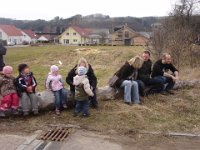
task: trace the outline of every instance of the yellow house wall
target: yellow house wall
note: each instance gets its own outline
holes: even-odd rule
[[[68,39],[69,41],[69,45],[73,45],[86,44],[89,40],[88,38],[82,37],[81,37],[79,33],[75,31],[72,27],[70,27],[66,29],[61,35],[59,39],[59,43],[64,44],[65,44],[64,41],[64,39]],[[73,35],[73,33],[76,33],[76,35]],[[77,40],[77,42],[74,42],[74,40]],[[69,33],[69,35],[66,34]]]

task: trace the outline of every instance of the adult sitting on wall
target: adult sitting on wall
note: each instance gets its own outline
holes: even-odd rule
[[[172,90],[175,84],[175,82],[179,80],[179,76],[178,71],[172,63],[172,59],[170,55],[168,53],[164,53],[162,57],[162,59],[161,59],[156,62],[155,63],[153,67],[152,73],[152,77],[155,79],[157,79],[161,81],[162,81],[163,86],[162,87],[162,92],[165,92],[167,94],[175,94],[170,90]],[[164,88],[164,84],[168,84],[166,86],[166,88]]]
[[[141,102],[139,97],[138,82],[136,81],[137,77],[137,73],[138,69],[142,67],[143,62],[142,58],[138,56],[135,56],[135,57],[126,62],[125,63],[119,70],[119,71],[116,72],[114,76],[118,77],[115,83],[115,87],[119,89],[124,88],[124,102],[129,105],[133,104],[132,103],[136,104],[140,104]]]
[[[73,76],[74,78],[77,74],[77,71],[78,67],[82,66],[87,68],[87,72],[86,75],[88,76],[89,82],[91,86],[92,92],[93,90],[94,95],[93,97],[89,97],[90,104],[92,108],[98,108],[98,103],[96,97],[96,91],[97,83],[97,79],[95,75],[91,65],[89,64],[88,63],[86,59],[82,58],[78,61],[78,64],[73,67],[66,78],[66,82],[70,85],[70,90],[73,95],[75,92],[75,86],[73,84]]]
[[[141,68],[138,71],[138,75],[137,79],[139,82],[140,86],[139,86],[141,93],[142,96],[152,94],[159,92],[162,88],[162,81],[159,81],[161,80],[155,78],[151,78],[152,66],[152,62],[150,58],[150,52],[147,50],[145,50],[142,55],[143,61],[144,61]],[[150,87],[148,91],[146,93],[144,92],[145,86],[146,86]]]
[[[2,42],[0,40],[0,71],[2,71],[4,66],[5,66],[3,56],[7,54],[6,53],[7,49],[4,47]]]

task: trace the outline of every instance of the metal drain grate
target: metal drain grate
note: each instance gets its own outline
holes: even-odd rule
[[[70,130],[67,128],[61,127],[57,127],[55,128],[54,128],[50,130],[43,134],[40,138],[40,140],[44,140],[57,141],[63,141],[68,137]]]

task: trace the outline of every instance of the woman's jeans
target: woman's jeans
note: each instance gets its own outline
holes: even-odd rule
[[[29,93],[23,92],[22,94],[21,101],[23,113],[24,111],[25,113],[31,111],[36,112],[37,114],[38,110],[38,101],[36,96],[35,93]]]
[[[120,86],[124,88],[124,101],[129,103],[134,102],[132,103],[138,104],[140,103],[139,96],[138,83],[136,81],[127,80],[123,81],[122,85]]]
[[[67,102],[67,93],[65,89],[64,88],[58,91],[54,91],[55,99],[55,105],[56,109],[60,109],[63,105],[64,104],[68,103]]]

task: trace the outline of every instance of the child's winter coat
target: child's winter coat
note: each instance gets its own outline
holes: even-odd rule
[[[87,77],[87,75],[83,75],[83,76],[76,75],[73,79],[73,83],[75,86],[75,98],[77,101],[81,101],[88,100],[89,95],[90,96],[94,96],[94,94],[91,89],[90,86],[89,81]]]

